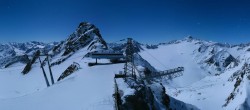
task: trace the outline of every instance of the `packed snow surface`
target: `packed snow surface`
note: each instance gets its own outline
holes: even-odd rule
[[[30,73],[26,75],[20,74],[21,70],[24,66],[19,66],[13,67],[6,69],[0,71],[0,110],[101,110],[109,110],[113,109],[114,101],[112,95],[114,91],[114,74],[121,70],[123,68],[123,64],[103,65],[98,66],[88,67],[88,62],[95,62],[95,60],[87,58],[83,58],[84,52],[80,52],[75,54],[68,60],[63,63],[59,66],[52,67],[52,71],[54,75],[55,81],[59,77],[64,70],[73,62],[77,62],[81,65],[81,69],[76,72],[65,79],[61,81],[57,82],[53,85],[47,88],[39,63],[36,63]],[[46,72],[49,79],[50,80],[48,67],[45,65]],[[106,60],[99,60],[99,62],[109,62]]]

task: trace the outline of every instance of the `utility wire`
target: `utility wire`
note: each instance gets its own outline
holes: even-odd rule
[[[168,69],[167,66],[166,66],[155,57],[146,50],[143,50],[153,58],[166,69]]]

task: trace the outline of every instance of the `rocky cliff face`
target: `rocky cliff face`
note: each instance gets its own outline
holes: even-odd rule
[[[87,22],[81,22],[75,32],[70,35],[66,40],[61,42],[59,45],[55,46],[53,50],[52,51],[53,54],[57,54],[61,53],[61,56],[65,56],[69,55],[82,48],[87,48],[87,50],[92,51],[98,50],[101,49],[107,49],[107,45],[103,38],[102,37],[98,28],[94,25]]]

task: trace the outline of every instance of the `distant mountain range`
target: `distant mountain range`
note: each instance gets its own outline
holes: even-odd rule
[[[250,43],[246,44],[233,45],[201,40],[189,36],[183,39],[160,43],[156,45],[143,44],[137,41],[133,41],[134,51],[139,54],[134,57],[136,66],[141,69],[147,68],[151,71],[162,71],[178,67],[185,67],[183,75],[173,79],[163,77],[161,80],[157,79],[153,80],[154,84],[149,84],[152,89],[152,96],[158,102],[151,103],[150,107],[157,105],[158,109],[203,109],[207,110],[230,109],[250,109],[249,91],[250,77],[250,68],[249,64],[250,60]],[[48,91],[55,91],[64,94],[53,94],[59,97],[67,97],[64,101],[69,102],[72,100],[65,100],[72,97],[77,98],[85,94],[97,93],[99,97],[93,97],[91,98],[107,97],[112,98],[112,94],[113,90],[108,91],[106,95],[103,92],[106,88],[113,89],[113,85],[109,86],[113,79],[113,73],[123,69],[123,65],[116,64],[110,65],[105,65],[94,67],[89,67],[86,63],[93,60],[84,56],[90,52],[105,51],[125,52],[126,45],[126,41],[111,43],[107,43],[102,36],[98,28],[93,24],[86,22],[82,22],[70,36],[61,42],[45,43],[35,41],[24,43],[14,43],[0,44],[0,60],[1,74],[11,74],[9,70],[14,69],[16,77],[2,76],[8,78],[5,80],[0,80],[2,84],[11,80],[19,80],[14,85],[20,84],[23,88],[18,88],[14,90],[7,88],[0,89],[0,99],[3,97],[9,100],[24,100],[31,95],[27,93],[39,91],[38,94],[32,94],[38,99],[43,99],[44,95],[53,97]],[[48,60],[44,57],[41,58],[44,65],[46,60],[51,61],[52,69],[54,69],[55,78],[61,81],[66,77],[62,73],[69,75],[76,71],[77,76],[70,76],[72,79],[57,85],[48,90],[37,91],[45,88],[43,81],[39,75],[41,71],[40,69],[41,65],[38,61],[36,56],[38,51],[42,54],[48,54],[51,56]],[[129,101],[137,99],[133,97],[127,97],[136,94],[140,97],[141,93],[137,91],[132,90],[126,86],[125,87],[121,80],[120,84],[123,95],[121,96],[123,101],[128,101],[128,103],[123,103],[125,108],[135,109]],[[28,64],[31,70],[26,73],[30,75],[23,75],[25,80],[19,79],[15,79]],[[2,105],[6,100],[0,100],[0,109],[8,109],[8,104]],[[165,92],[163,96],[168,97],[166,101],[160,98],[154,94],[163,94],[160,92]],[[21,62],[22,70],[17,70],[13,65]],[[32,79],[41,81],[38,83],[25,82]],[[79,89],[83,83],[90,86],[88,87],[84,86],[84,89]],[[97,77],[102,77],[95,82],[89,83]],[[109,60],[101,60],[101,62],[110,63]],[[64,87],[69,88],[69,92],[65,92]],[[113,104],[109,104],[108,109],[112,108]],[[52,99],[50,100],[60,102],[61,100]],[[98,87],[91,87],[98,83]],[[17,107],[26,107],[16,104]],[[169,104],[165,106],[162,101]],[[88,104],[81,108],[89,107]],[[27,83],[30,86],[25,89]],[[10,94],[8,91],[16,91]],[[29,103],[38,104],[32,101]],[[15,99],[9,97],[18,97]],[[45,108],[50,106],[45,105]],[[73,68],[75,70],[69,70]],[[82,92],[76,92],[78,90]],[[77,101],[75,103],[81,103]],[[81,93],[86,91],[86,93]]]
[[[37,50],[39,50],[44,53],[45,53],[49,52],[52,48],[58,44],[57,42],[49,43],[45,43],[33,41],[29,42],[23,43],[15,43],[15,42],[4,44],[0,44],[0,67],[2,67],[2,68],[11,64],[13,64],[19,62],[26,63],[28,62],[28,58],[34,54]]]

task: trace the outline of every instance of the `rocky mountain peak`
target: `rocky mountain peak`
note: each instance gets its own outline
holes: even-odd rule
[[[73,53],[78,50],[85,47],[90,51],[92,51],[100,49],[106,49],[108,48],[106,43],[102,37],[98,28],[94,25],[90,23],[86,22],[81,22],[75,32],[70,35],[65,41],[63,41],[53,49],[53,53],[59,53],[63,52],[62,55],[63,56],[65,56],[71,53]]]

